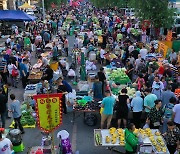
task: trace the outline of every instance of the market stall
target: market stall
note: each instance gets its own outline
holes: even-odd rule
[[[30,72],[29,76],[28,77],[29,83],[38,83],[41,79],[43,75],[43,72],[39,69],[32,69]]]
[[[122,84],[126,84],[131,82],[131,81],[127,75],[126,73],[126,69],[124,68],[117,68],[109,67],[111,68],[104,67],[106,77],[108,81],[114,81],[115,83]]]
[[[148,153],[153,153],[162,154],[164,153],[169,154],[169,152],[166,145],[164,140],[159,131],[159,130],[147,128],[145,129],[137,129],[133,132],[138,136],[139,140],[139,145],[137,149],[137,152]],[[94,142],[95,146],[114,147],[125,147],[125,131],[122,129],[121,128],[117,129],[113,127],[109,129],[95,129],[94,132]]]
[[[32,107],[28,104],[30,103],[23,103],[21,106],[21,110],[22,114],[21,119],[21,123],[24,129],[25,128],[35,128],[36,126],[36,121],[34,117],[35,116],[34,113],[35,113],[32,109]],[[10,128],[14,128],[14,122],[13,120],[10,126],[9,126]]]
[[[98,102],[94,102],[90,96],[83,96],[85,97],[77,98],[77,99],[73,106],[73,117],[72,121],[74,124],[75,119],[79,117],[82,113],[85,119],[86,113],[99,113],[99,106]]]

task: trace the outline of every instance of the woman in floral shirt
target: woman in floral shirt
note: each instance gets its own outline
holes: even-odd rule
[[[153,129],[159,129],[159,127],[162,121],[162,117],[163,113],[161,108],[162,104],[162,101],[160,100],[155,100],[157,101],[153,101],[155,102],[155,106],[152,108],[151,109],[148,115],[147,121],[146,122],[150,124],[150,128]]]
[[[169,150],[170,154],[174,154],[180,143],[179,140],[180,142],[180,131],[178,127],[176,127],[172,121],[170,121],[166,124],[168,124],[168,129],[166,133],[164,134],[163,135],[166,141],[168,150]]]

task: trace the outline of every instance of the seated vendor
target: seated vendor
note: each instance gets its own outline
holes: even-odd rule
[[[51,69],[49,65],[48,66],[47,64],[46,69],[44,73],[42,78],[43,80],[47,80],[51,86],[52,83],[53,75],[53,73],[54,73],[52,69]]]
[[[45,57],[39,56],[38,59],[38,63],[42,63],[41,67],[46,67],[48,65],[48,61]]]
[[[46,82],[45,84],[45,80],[43,79],[41,79],[40,83],[43,85],[39,88],[38,93],[39,94],[46,94],[47,92],[47,87],[48,89]]]

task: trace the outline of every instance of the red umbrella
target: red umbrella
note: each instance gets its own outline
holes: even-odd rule
[[[79,5],[79,3],[77,2],[73,2],[72,5],[74,7],[78,7]]]

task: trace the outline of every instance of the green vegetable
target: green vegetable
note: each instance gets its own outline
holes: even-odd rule
[[[101,138],[99,134],[97,133],[96,132],[95,137],[96,145],[101,145]]]

